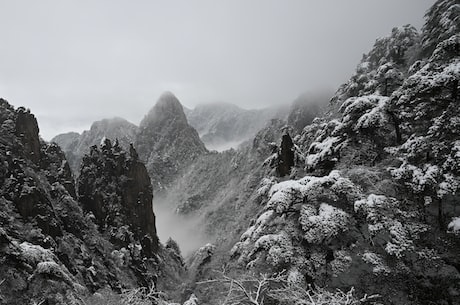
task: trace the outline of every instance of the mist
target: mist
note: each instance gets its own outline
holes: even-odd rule
[[[239,145],[240,145],[250,138],[248,135],[247,139],[240,140],[234,141],[229,141],[217,143],[211,143],[205,144],[207,149],[211,151],[223,152],[224,151],[232,149],[237,149]]]
[[[165,201],[165,199],[155,197],[153,201],[153,207],[156,218],[156,223],[157,233],[163,245],[170,237],[177,242],[181,250],[183,256],[186,257],[194,253],[193,252],[210,241],[210,238],[206,236],[201,225],[202,223],[199,217],[186,216],[175,213],[175,203]]]
[[[19,1],[0,1],[0,10],[3,14],[0,23],[0,96],[16,106],[26,106],[38,117],[41,135],[46,141],[65,131],[81,131],[96,120],[118,116],[138,124],[143,115],[153,106],[157,97],[164,91],[172,91],[188,108],[203,103],[222,101],[235,104],[247,109],[291,103],[300,93],[323,86],[336,88],[350,77],[363,54],[371,48],[377,37],[388,35],[393,27],[409,23],[420,29],[423,22],[423,14],[435,0],[385,0],[286,1],[258,0],[212,1],[208,0],[186,1],[152,1],[140,0],[133,3],[125,1],[60,1],[46,0],[40,1],[23,0]]]

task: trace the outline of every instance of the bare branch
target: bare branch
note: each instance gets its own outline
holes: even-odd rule
[[[283,271],[282,273],[272,275],[262,274],[258,276],[250,275],[237,279],[232,278],[226,275],[221,273],[219,278],[198,282],[197,284],[217,284],[221,283],[229,285],[222,305],[244,305],[263,305],[265,300],[269,298],[281,304],[324,305],[334,304],[339,305],[360,305],[370,301],[373,301],[380,296],[376,295],[369,296],[365,295],[363,298],[359,299],[353,295],[355,291],[353,287],[349,290],[345,292],[341,290],[330,291],[323,288],[314,288],[310,285],[306,286],[299,284],[289,282],[286,275]]]

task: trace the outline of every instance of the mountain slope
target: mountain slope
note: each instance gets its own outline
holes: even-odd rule
[[[140,159],[145,162],[154,186],[157,189],[164,189],[174,180],[179,172],[199,156],[206,153],[207,150],[201,141],[195,129],[189,125],[182,106],[176,97],[171,93],[167,92],[162,95],[154,106],[140,123],[139,130],[136,136],[135,146],[139,154]]]
[[[372,50],[364,56],[354,76],[338,90],[332,101],[329,115],[315,120],[294,138],[293,150],[302,155],[287,179],[265,172],[265,178],[258,182],[258,197],[248,198],[246,205],[254,207],[255,215],[232,248],[231,256],[219,251],[219,243],[209,263],[200,270],[204,277],[224,282],[214,271],[223,268],[238,281],[246,285],[246,296],[236,289],[229,295],[247,300],[263,287],[265,301],[275,304],[314,303],[311,298],[324,291],[316,288],[309,291],[311,303],[306,302],[308,285],[348,291],[353,287],[357,296],[380,294],[374,302],[386,304],[457,304],[460,284],[459,254],[460,248],[459,208],[458,151],[460,138],[459,127],[458,96],[460,73],[460,43],[458,31],[458,1],[437,1],[427,15],[427,24],[419,34],[411,25],[395,28],[389,36],[377,40]],[[206,288],[196,287],[197,296],[209,305],[226,298],[225,291],[214,299]],[[436,46],[427,55],[419,46],[427,41]],[[251,216],[246,214],[240,218],[243,226]],[[231,211],[227,210],[220,216],[222,220]],[[449,35],[435,35],[439,31],[446,31]],[[244,213],[251,213],[251,209],[243,208]],[[254,278],[260,272],[267,276]]]
[[[333,92],[321,91],[316,92],[308,92],[301,95],[292,103],[289,112],[287,116],[287,124],[291,126],[297,132],[302,131],[305,126],[310,125],[315,118],[322,115],[322,114],[327,108],[328,102],[333,94]]]
[[[208,149],[221,151],[232,147],[234,148],[242,142],[251,138],[273,118],[283,118],[287,113],[280,108],[274,108],[247,110],[231,104],[221,103],[205,104],[196,106],[193,110],[186,109],[186,115],[189,122],[198,132],[202,140]]]

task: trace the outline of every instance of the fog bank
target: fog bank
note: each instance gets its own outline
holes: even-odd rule
[[[154,198],[153,205],[154,212],[156,216],[156,223],[157,233],[162,243],[165,243],[170,237],[178,243],[183,256],[186,257],[202,246],[209,242],[209,240],[206,235],[200,227],[200,219],[196,217],[180,215],[174,212],[175,207],[174,203],[167,202],[159,198]]]

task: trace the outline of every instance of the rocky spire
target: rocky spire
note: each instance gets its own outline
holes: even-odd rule
[[[40,149],[39,130],[38,125],[36,119],[34,115],[30,113],[30,110],[21,107],[16,110],[16,115],[15,130],[16,134],[21,140],[23,146],[24,152],[29,159],[35,163],[38,163],[40,159]]]
[[[173,180],[175,176],[193,160],[207,151],[196,130],[188,124],[182,105],[176,97],[170,92],[165,92],[159,99],[155,105],[140,123],[139,132],[136,139],[135,146],[139,154],[139,158],[144,161],[154,185],[156,189],[164,189]]]
[[[156,124],[160,124],[167,123],[168,120],[173,120],[179,123],[183,123],[187,124],[187,119],[185,115],[184,110],[181,104],[175,95],[168,91],[162,94],[155,105],[141,123],[141,126],[148,122],[155,122]]]
[[[294,160],[295,156],[294,151],[294,144],[288,132],[285,132],[282,137],[279,154],[277,169],[279,176],[283,177],[290,174],[291,169],[295,164]]]

